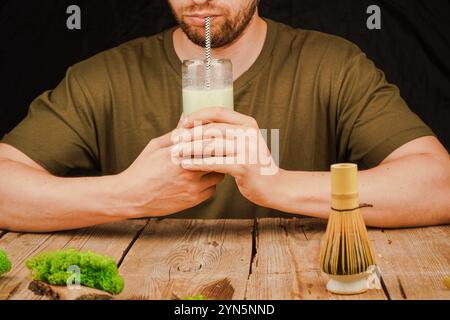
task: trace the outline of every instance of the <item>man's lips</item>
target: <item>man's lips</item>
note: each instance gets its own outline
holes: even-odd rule
[[[190,25],[200,27],[204,27],[205,25],[205,18],[209,16],[207,15],[186,15],[185,17],[184,15],[185,21],[188,25]],[[216,15],[211,15],[211,23],[213,23],[215,19],[216,19],[220,16]]]

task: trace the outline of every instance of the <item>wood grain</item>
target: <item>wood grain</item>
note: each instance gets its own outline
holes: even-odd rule
[[[446,276],[450,276],[450,226],[443,226],[427,228],[388,230],[384,232],[383,237],[374,242],[374,250],[378,253],[377,262],[381,269],[385,285],[389,293],[390,298],[395,300],[402,299],[435,299],[450,300],[450,290],[445,287],[443,281]]]
[[[450,226],[410,229],[385,230],[369,229],[369,235],[383,278],[384,290],[377,290],[354,296],[340,296],[329,293],[326,289],[327,276],[319,270],[319,251],[326,226],[326,222],[316,219],[257,219],[255,238],[252,237],[254,220],[181,220],[165,219],[137,220],[105,225],[80,230],[48,234],[25,234],[0,232],[0,248],[6,251],[13,265],[12,271],[0,279],[0,299],[43,299],[27,289],[30,282],[25,262],[30,257],[41,252],[66,248],[89,250],[112,256],[119,265],[121,274],[125,280],[125,291],[115,299],[169,299],[191,295],[202,294],[208,299],[414,299],[450,299],[450,291],[443,283],[443,279],[450,274]]]
[[[326,227],[326,223],[316,219],[284,219],[277,218],[273,219],[258,219],[257,226],[257,236],[256,240],[257,248],[247,289],[247,298],[267,300],[274,299],[288,300],[297,299],[387,299],[382,290],[369,291],[363,294],[348,296],[333,295],[326,290],[327,276],[321,272],[319,265],[319,255],[322,238]],[[369,233],[370,238],[379,237],[378,233],[373,234]]]
[[[170,299],[203,293],[207,299],[243,299],[251,261],[253,220],[182,220],[169,219],[165,220],[152,220],[148,225],[126,257],[120,269],[126,284],[124,292],[117,298],[126,299]]]
[[[25,261],[31,256],[40,251],[40,247],[45,247],[47,242],[52,235],[50,234],[26,234],[9,232],[0,239],[0,247],[6,251],[12,264],[12,270],[0,279],[0,300],[4,300],[9,298],[17,292],[17,291],[26,290],[28,280],[26,279],[29,273],[25,266]]]
[[[148,220],[133,220],[117,223],[109,224],[73,231],[62,232],[51,234],[31,234],[7,233],[0,241],[0,246],[7,251],[13,266],[12,270],[4,278],[0,279],[0,299],[42,299],[42,297],[33,294],[28,288],[30,279],[28,279],[29,271],[25,265],[25,261],[30,257],[41,252],[69,248],[95,251],[96,253],[108,255],[112,257],[119,263],[124,253],[140,231],[147,224]]]

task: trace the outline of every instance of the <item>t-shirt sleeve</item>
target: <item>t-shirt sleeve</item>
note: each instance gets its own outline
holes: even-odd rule
[[[410,141],[423,136],[435,136],[432,130],[413,112],[409,108],[400,95],[399,89],[386,81],[384,73],[375,66],[357,46],[351,44],[348,57],[341,71],[338,91],[337,114],[338,121],[337,128],[340,152],[350,162],[364,164],[368,169],[377,166],[389,155],[399,147]]]
[[[24,153],[53,174],[60,176],[70,175],[70,172],[80,170],[93,171],[97,170],[97,146],[95,136],[95,123],[91,110],[90,102],[75,76],[73,68],[69,68],[65,77],[54,90],[46,91],[34,100],[31,104],[26,118],[20,123],[8,134],[4,136],[1,142],[11,145]]]

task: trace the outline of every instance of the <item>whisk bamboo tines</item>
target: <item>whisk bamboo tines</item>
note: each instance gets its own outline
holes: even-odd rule
[[[320,259],[321,269],[326,273],[334,277],[345,276],[354,276],[365,273],[370,265],[375,265],[375,261],[368,237],[367,230],[361,212],[361,207],[359,203],[357,176],[358,169],[356,164],[336,164],[331,167],[332,189],[332,207],[329,218],[323,246],[321,250]],[[351,281],[351,277],[347,277],[345,281]]]

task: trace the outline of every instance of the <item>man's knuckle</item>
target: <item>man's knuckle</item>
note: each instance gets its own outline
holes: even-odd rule
[[[199,191],[199,188],[197,186],[193,185],[189,185],[187,188],[187,189],[189,193],[190,194],[194,195],[198,195]]]
[[[155,139],[151,139],[149,143],[149,147],[152,148],[157,148],[159,147],[159,143],[158,138],[153,138]]]
[[[225,108],[221,107],[215,107],[215,110],[214,110],[216,114],[217,115],[219,116],[223,114],[225,110]]]
[[[211,186],[213,187],[209,188],[207,194],[208,194],[208,198],[214,195],[216,191],[216,186]]]
[[[257,128],[258,126],[257,120],[255,118],[251,117],[250,116],[248,122],[250,127]]]
[[[195,193],[197,194],[192,194],[191,197],[192,200],[190,200],[194,203],[198,203],[202,201],[203,201],[203,195],[199,193]]]

